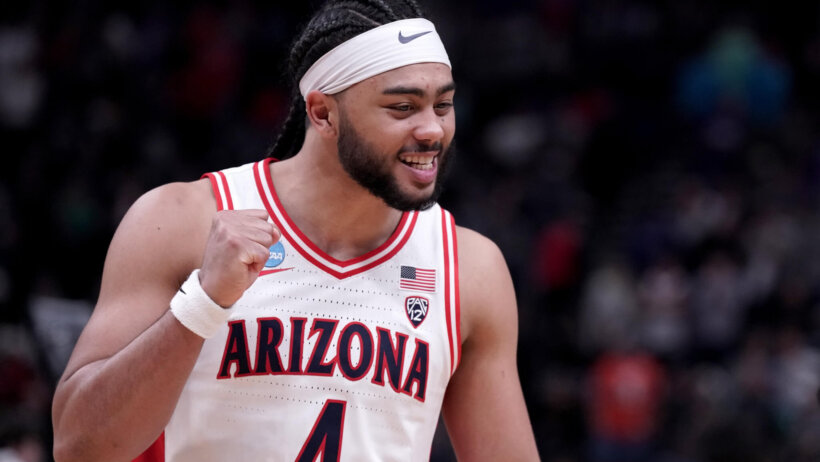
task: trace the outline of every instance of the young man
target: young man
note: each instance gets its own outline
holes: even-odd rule
[[[267,160],[210,174],[197,182],[169,184],[147,193],[129,210],[111,242],[97,308],[77,344],[54,398],[55,456],[58,461],[129,461],[153,447],[142,459],[185,461],[267,460],[303,461],[427,460],[440,411],[458,456],[461,460],[538,460],[516,368],[517,314],[512,284],[499,248],[477,233],[455,226],[452,217],[434,202],[455,130],[454,87],[449,60],[432,23],[423,19],[414,2],[330,2],[314,17],[292,50],[291,68],[300,90],[273,154],[281,161]]]

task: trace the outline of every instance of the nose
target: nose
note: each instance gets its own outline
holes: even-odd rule
[[[417,122],[413,133],[415,138],[420,141],[430,143],[441,142],[445,134],[443,117],[437,115],[432,106],[417,114]]]

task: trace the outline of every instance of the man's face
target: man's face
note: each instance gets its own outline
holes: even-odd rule
[[[358,133],[346,117],[342,116],[340,123],[338,145],[338,153],[341,164],[346,172],[360,185],[382,200],[391,207],[403,211],[424,210],[435,204],[442,188],[442,182],[453,153],[452,144],[444,151],[442,143],[424,144],[419,143],[402,147],[397,153],[387,153],[381,152]],[[413,191],[406,191],[399,185],[399,181],[393,173],[391,166],[394,157],[406,157],[408,153],[425,157],[435,156],[432,165],[410,166],[414,168],[421,168],[423,172],[435,172],[434,189],[428,194],[424,190],[415,195]]]
[[[452,76],[448,67],[440,64],[417,64],[393,70],[367,80],[348,89],[340,99],[338,151],[340,162],[347,173],[363,187],[392,207],[401,210],[422,210],[434,205],[440,192],[448,161],[452,155],[450,148],[455,129]]]

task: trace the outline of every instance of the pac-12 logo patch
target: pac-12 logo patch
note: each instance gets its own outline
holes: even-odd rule
[[[405,303],[405,310],[408,318],[415,328],[417,327],[423,322],[427,315],[429,306],[429,301],[427,298],[418,296],[411,296],[406,298]]]
[[[265,264],[265,268],[272,268],[280,265],[284,261],[285,255],[285,248],[281,242],[277,242],[269,248],[269,257]]]

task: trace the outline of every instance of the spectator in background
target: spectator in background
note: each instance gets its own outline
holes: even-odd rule
[[[42,437],[42,422],[41,417],[49,406],[48,387],[39,375],[33,364],[26,358],[4,351],[0,356],[0,462],[42,462],[47,454]],[[4,333],[8,338],[12,336],[7,328]]]
[[[721,112],[747,117],[752,122],[767,125],[777,122],[784,113],[790,88],[790,74],[785,66],[761,46],[754,35],[746,27],[730,26],[719,31],[707,50],[687,64],[682,73],[678,89],[679,103],[685,114],[699,118],[706,118]]]
[[[589,455],[591,462],[649,462],[654,460],[656,438],[661,427],[662,410],[665,396],[666,374],[663,366],[650,355],[636,350],[623,349],[602,355],[593,365],[589,373],[588,417],[590,433]]]

